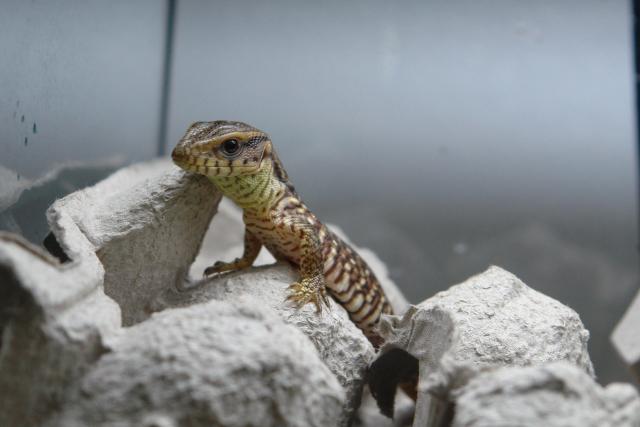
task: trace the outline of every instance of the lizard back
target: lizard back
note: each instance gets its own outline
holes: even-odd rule
[[[324,225],[295,194],[290,193],[277,202],[272,211],[265,215],[253,209],[245,209],[243,218],[248,229],[258,236],[262,243],[277,260],[285,260],[299,268],[302,254],[299,238],[295,231],[285,225],[274,225],[270,218],[272,212],[279,212],[296,222],[306,222],[320,240],[321,254],[323,261],[323,272],[329,292],[334,299],[345,308],[354,323],[377,348],[383,341],[375,330],[381,314],[392,314],[392,308],[375,274],[364,260],[352,247]]]

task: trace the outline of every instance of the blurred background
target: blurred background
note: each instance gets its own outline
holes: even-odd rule
[[[591,332],[590,351],[600,381],[633,380],[609,343],[609,334],[638,288],[637,174],[633,20],[632,5],[626,1],[580,0],[522,2],[509,0],[477,1],[204,1],[191,0],[143,1],[3,0],[0,22],[0,228],[20,233],[40,244],[48,232],[43,212],[55,198],[92,183],[124,164],[166,155],[193,120],[229,119],[245,121],[270,133],[288,172],[308,205],[325,221],[339,225],[358,245],[371,247],[385,261],[395,281],[414,304],[495,264],[510,270],[530,286],[576,309]]]

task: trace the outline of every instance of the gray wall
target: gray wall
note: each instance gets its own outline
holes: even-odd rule
[[[473,205],[475,211],[509,201],[507,208],[526,214],[542,209],[563,215],[569,207],[627,216],[634,205],[635,154],[633,127],[633,97],[629,5],[620,1],[499,1],[484,2],[470,1],[423,1],[281,2],[227,2],[185,1],[179,5],[169,141],[176,141],[191,121],[219,118],[243,119],[270,132],[298,185],[320,198],[382,198],[387,203],[414,199],[442,203],[449,208]]]
[[[42,1],[2,0],[0,16],[0,89],[0,164],[28,178],[38,178],[57,164],[73,161],[85,161],[117,155],[127,159],[136,160],[152,157],[156,151],[162,64],[165,3],[151,0],[133,2],[125,1],[85,1],[63,0]]]
[[[393,276],[412,301],[418,301],[494,263],[510,269],[531,286],[576,308],[592,333],[590,349],[602,382],[628,378],[608,342],[608,334],[637,288],[636,163],[630,6],[626,1],[577,0],[491,1],[229,1],[178,0],[167,147],[169,151],[192,120],[226,119],[244,120],[270,133],[293,180],[303,197],[322,219],[338,224],[358,243],[374,248],[387,263]],[[130,161],[152,157],[156,151],[166,4],[159,2],[75,2],[70,0],[33,3],[5,0],[0,18],[0,89],[0,165],[34,179],[62,161],[99,159],[116,154]],[[22,205],[20,212],[34,211],[31,204]]]

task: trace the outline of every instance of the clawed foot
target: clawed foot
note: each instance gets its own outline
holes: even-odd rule
[[[311,303],[315,305],[317,313],[321,313],[323,305],[329,306],[328,296],[327,294],[323,277],[319,276],[311,279],[304,279],[299,283],[297,282],[290,285],[289,288],[290,294],[285,300],[292,303],[296,308],[300,308],[309,303]]]
[[[207,267],[204,271],[204,275],[205,277],[220,273],[236,270],[242,268],[239,264],[240,259],[237,259],[232,262],[228,263],[227,262],[219,261],[215,262],[212,266]]]

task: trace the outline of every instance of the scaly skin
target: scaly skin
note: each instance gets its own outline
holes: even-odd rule
[[[360,256],[348,245],[321,223],[299,198],[274,150],[271,140],[266,133],[241,122],[214,121],[193,123],[173,151],[172,158],[177,165],[188,171],[205,175],[227,196],[242,208],[245,226],[244,251],[242,257],[228,263],[219,261],[205,270],[205,276],[246,268],[253,264],[262,246],[266,247],[277,260],[284,260],[299,268],[301,280],[291,285],[288,300],[299,307],[309,303],[313,303],[319,313],[328,302],[327,292],[347,310],[352,321],[360,328],[376,348],[382,341],[374,329],[382,313],[390,314],[392,309],[375,275]]]

